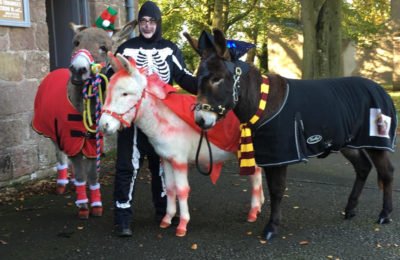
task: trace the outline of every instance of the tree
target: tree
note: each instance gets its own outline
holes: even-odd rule
[[[304,38],[303,49],[303,73],[302,77],[306,79],[310,79],[326,77],[333,77],[343,75],[343,70],[341,50],[341,0],[301,0],[302,12],[303,34]]]
[[[182,43],[182,50],[185,56],[189,68],[194,70],[198,60],[198,57],[188,45],[184,45],[181,39],[181,32],[185,30],[189,32],[193,36],[198,36],[202,30],[210,31],[214,28],[220,28],[229,38],[227,31],[235,25],[247,19],[248,15],[254,10],[256,4],[259,0],[244,1],[240,0],[188,0],[184,1],[180,0],[164,0],[158,2],[163,12],[163,33],[165,37],[175,42]],[[230,34],[236,38],[238,32],[236,31]],[[140,3],[145,1],[140,0]]]
[[[393,90],[398,91],[400,90],[400,0],[391,0],[391,20],[392,26],[393,48],[393,69],[392,78]]]

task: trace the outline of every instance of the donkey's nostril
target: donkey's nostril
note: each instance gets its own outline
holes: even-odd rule
[[[83,67],[79,69],[78,73],[82,75],[86,73],[87,71],[86,67]]]

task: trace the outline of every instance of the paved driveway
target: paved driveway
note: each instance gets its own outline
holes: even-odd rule
[[[192,169],[189,177],[192,190],[190,199],[191,219],[186,237],[182,238],[175,237],[174,227],[166,230],[160,229],[154,220],[150,194],[149,176],[147,172],[141,173],[135,199],[134,234],[132,238],[118,238],[112,232],[112,176],[108,174],[113,168],[111,162],[103,168],[103,195],[106,212],[102,218],[80,221],[75,217],[74,196],[70,194],[63,196],[52,194],[31,197],[21,202],[0,206],[0,259],[180,259],[400,259],[400,179],[399,175],[400,157],[398,153],[392,156],[397,170],[395,178],[393,223],[382,226],[375,224],[381,207],[382,196],[377,186],[376,172],[372,172],[361,198],[356,217],[350,221],[343,220],[342,212],[354,178],[352,167],[339,155],[330,155],[326,160],[314,159],[308,163],[290,166],[288,176],[288,188],[283,204],[283,218],[279,236],[269,244],[261,240],[260,235],[269,214],[268,202],[264,205],[262,214],[256,223],[246,223],[246,216],[250,201],[249,181],[245,178],[237,175],[237,164],[230,162],[225,166],[221,178],[214,187],[209,180]]]

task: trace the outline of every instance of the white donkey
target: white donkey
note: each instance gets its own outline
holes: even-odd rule
[[[200,136],[199,132],[173,111],[164,103],[172,87],[162,82],[156,74],[146,77],[142,70],[137,68],[133,60],[129,61],[121,55],[117,54],[117,60],[111,63],[116,72],[111,78],[99,125],[104,134],[113,134],[122,127],[127,127],[133,122],[147,135],[151,144],[162,159],[162,163],[165,173],[165,182],[167,193],[167,211],[159,226],[162,228],[170,227],[172,218],[176,215],[176,197],[179,199],[180,221],[176,231],[176,236],[185,236],[187,231],[187,225],[190,219],[188,200],[190,189],[188,181],[188,164],[194,162]],[[250,176],[252,187],[252,195],[251,208],[248,215],[248,222],[255,222],[264,200],[262,185],[261,169],[257,168],[254,174]],[[222,149],[211,142],[212,155],[214,163],[221,163],[226,160],[234,158],[235,154]],[[209,165],[208,151],[204,141],[199,156],[199,162],[204,165]],[[188,98],[188,95],[181,95],[174,93],[179,104],[179,98]],[[194,114],[191,110],[187,108],[187,113]],[[189,96],[194,99],[191,103],[195,103],[195,96]],[[237,147],[235,142],[232,146]],[[237,123],[237,130],[240,131]]]
[[[55,70],[51,72],[44,78],[39,87],[35,98],[34,111],[32,126],[38,133],[50,138],[56,144],[56,148],[58,164],[57,193],[61,194],[65,192],[65,188],[68,181],[67,171],[69,160],[72,164],[72,169],[75,174],[75,185],[77,197],[76,204],[79,209],[79,217],[86,220],[89,216],[89,200],[86,193],[86,183],[88,182],[90,190],[90,213],[94,216],[101,216],[103,211],[101,199],[99,179],[99,161],[102,148],[102,140],[99,132],[96,128],[96,116],[99,121],[101,106],[101,90],[106,86],[107,78],[99,72],[104,68],[108,57],[107,52],[112,49],[113,44],[128,36],[137,24],[135,20],[125,25],[113,38],[104,30],[99,28],[80,25],[70,24],[71,28],[75,34],[73,40],[73,53],[69,69],[65,68]]]

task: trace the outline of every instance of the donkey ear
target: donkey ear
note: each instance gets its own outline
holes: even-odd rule
[[[122,55],[123,54],[118,53],[116,56],[121,65],[120,70],[121,68],[123,69],[129,73],[131,75],[133,75],[135,71],[136,68],[133,66],[132,65],[129,60]]]
[[[183,34],[184,36],[187,40],[193,49],[200,55],[201,55],[201,53],[199,49],[198,42],[198,40],[196,40],[189,35],[189,33],[185,32]]]
[[[213,31],[215,43],[217,51],[217,55],[218,54],[222,57],[228,58],[229,56],[230,58],[229,53],[227,50],[226,40],[224,35],[222,31],[218,29],[214,29]]]
[[[198,49],[200,53],[200,55],[202,54],[204,50],[209,49],[217,50],[216,49],[214,38],[211,34],[206,31],[202,31],[198,41]]]
[[[86,29],[88,27],[83,25],[78,25],[72,22],[70,22],[69,25],[71,29],[72,29],[75,34],[80,32]]]
[[[132,20],[126,24],[120,29],[121,28],[117,28],[113,31],[117,32],[112,36],[113,43],[115,44],[124,40],[127,39],[134,30],[136,27],[138,23],[137,20]]]
[[[114,72],[116,72],[121,69],[122,69],[122,66],[119,60],[115,57],[111,51],[108,51],[107,55],[109,58],[109,62]]]

